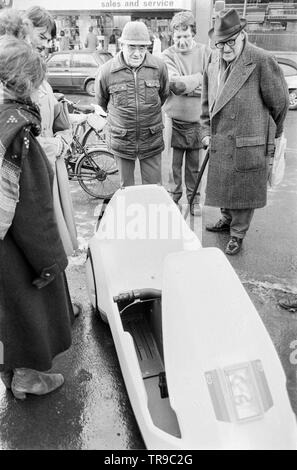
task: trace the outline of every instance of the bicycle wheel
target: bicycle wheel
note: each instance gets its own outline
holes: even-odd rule
[[[77,164],[76,171],[78,181],[83,190],[92,197],[106,199],[111,198],[114,193],[120,186],[120,181],[119,172],[114,158],[112,154],[103,150],[94,150],[81,157]]]
[[[104,131],[99,132],[92,128],[89,128],[85,134],[84,135],[82,141],[82,146],[86,147],[87,148],[92,149],[92,147],[96,147],[104,145],[106,146],[105,139],[105,135]]]

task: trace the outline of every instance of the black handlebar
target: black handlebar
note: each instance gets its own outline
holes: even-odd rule
[[[78,111],[82,113],[87,114],[94,113],[94,107],[90,105],[80,105],[73,103],[72,104],[73,108]]]
[[[145,288],[141,289],[138,289],[120,293],[116,296],[112,297],[115,303],[126,302],[132,302],[137,299],[141,300],[156,299],[160,299],[161,297],[161,290],[157,289],[149,288]]]
[[[68,106],[69,112],[73,112],[73,110],[77,111],[81,113],[88,114],[94,113],[95,110],[93,105],[81,105],[77,103],[75,103],[67,99],[64,94],[60,93],[54,93],[55,96],[58,102],[63,102],[67,104]]]

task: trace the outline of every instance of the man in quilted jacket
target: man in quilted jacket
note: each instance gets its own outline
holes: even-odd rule
[[[130,186],[135,184],[134,176],[135,162],[139,158],[142,181],[143,184],[161,184],[161,153],[164,148],[161,108],[167,97],[169,92],[168,76],[166,66],[161,59],[151,55],[147,50],[150,40],[148,29],[143,22],[134,21],[126,24],[119,40],[121,44],[121,51],[112,59],[101,67],[96,80],[95,90],[98,104],[108,112],[107,123],[107,146],[116,158],[119,169],[122,186]]]

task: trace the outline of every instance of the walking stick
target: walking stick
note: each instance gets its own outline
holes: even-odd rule
[[[205,170],[207,164],[209,159],[209,146],[206,151],[206,154],[199,172],[198,175],[194,190],[191,197],[187,208],[185,214],[184,218],[187,219],[189,212],[194,200],[200,183]]]

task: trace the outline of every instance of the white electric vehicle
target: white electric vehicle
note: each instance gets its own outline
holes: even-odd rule
[[[86,268],[89,297],[93,306],[110,327],[130,401],[147,449],[297,449],[296,418],[291,408],[286,388],[286,378],[272,341],[257,311],[224,253],[216,248],[203,248],[195,233],[190,229],[176,206],[164,188],[155,184],[119,189],[107,205],[89,245]]]

